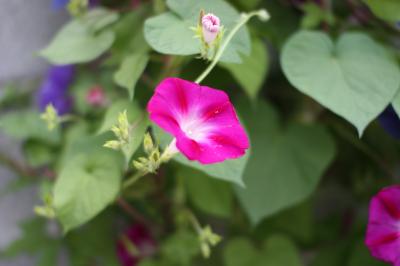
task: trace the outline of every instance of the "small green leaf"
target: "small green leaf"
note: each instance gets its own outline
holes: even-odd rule
[[[300,266],[302,265],[300,257],[296,247],[289,239],[279,235],[273,235],[264,242],[264,244],[260,250],[255,249],[248,239],[241,238],[237,238],[230,241],[226,246],[224,252],[224,260],[226,266],[284,266]]]
[[[382,19],[392,22],[396,22],[400,20],[400,1],[396,0],[363,0],[369,7],[376,16]]]
[[[189,198],[194,205],[204,212],[213,215],[226,218],[229,217],[232,211],[233,197],[233,192],[229,183],[211,178],[199,171],[185,167],[186,168],[181,168],[177,175],[183,179],[187,192]]]
[[[315,3],[311,2],[302,5],[302,8],[304,12],[305,13],[301,22],[301,27],[305,29],[312,29],[318,26],[323,22],[325,22],[329,25],[332,25],[334,23],[335,19],[333,15],[330,10],[327,10],[323,8],[319,5]]]
[[[241,186],[243,186],[242,178],[247,162],[249,155],[249,150],[245,155],[240,158],[232,160],[227,160],[221,163],[204,165],[197,162],[188,160],[184,155],[180,154],[173,157],[173,159],[182,164],[196,169],[201,171],[205,173],[211,177],[235,183]],[[157,126],[153,125],[154,132],[157,138],[156,138],[160,143],[161,147],[165,147],[172,141],[172,137]]]
[[[252,152],[244,174],[245,188],[237,187],[235,191],[244,209],[249,216],[252,223],[256,224],[265,218],[304,200],[314,191],[323,173],[334,158],[335,147],[330,135],[323,127],[316,125],[309,126],[294,124],[289,124],[284,130],[280,127],[277,114],[270,106],[263,102],[258,102],[256,112],[242,112],[250,132],[251,146]],[[260,118],[265,122],[260,123]]]
[[[56,215],[62,224],[65,232],[66,232],[87,222],[99,213],[115,200],[120,188],[121,174],[121,163],[114,154],[105,151],[101,153],[81,154],[76,155],[65,164],[58,177],[54,187],[54,206],[56,211]]]
[[[259,91],[260,91],[262,85],[269,66],[269,56],[264,43],[258,39],[254,39],[252,45],[253,45],[251,53],[249,56],[242,56],[242,64],[228,64],[224,63],[223,66],[229,70],[234,77],[241,85],[244,89],[246,93],[251,99],[255,100]]]
[[[200,53],[200,40],[194,38],[194,32],[189,28],[197,26],[200,10],[204,9],[206,13],[211,12],[218,16],[221,20],[221,22],[227,31],[225,35],[233,28],[239,18],[240,14],[229,4],[222,0],[201,0],[203,1],[189,0],[184,2],[177,0],[168,0],[167,3],[172,12],[167,12],[157,16],[147,19],[144,26],[144,33],[147,41],[153,49],[161,53],[179,55],[192,55]],[[249,54],[250,50],[250,41],[249,34],[245,26],[236,34],[222,56],[221,61],[228,62],[232,62],[241,63],[240,54]]]
[[[302,31],[294,35],[285,45],[281,59],[284,72],[291,84],[329,109],[349,121],[357,128],[360,136],[368,124],[378,116],[393,98],[400,86],[400,72],[397,64],[384,48],[368,36],[361,33],[344,33],[335,44],[325,33],[319,32]]]
[[[49,61],[54,64],[72,64],[88,62],[98,57],[110,48],[115,38],[114,33],[110,30],[107,29],[101,30],[118,19],[118,15],[116,13],[104,10],[93,10],[86,15],[86,17],[74,20],[65,25],[56,35],[49,45],[39,53]]]
[[[149,59],[148,55],[145,53],[133,53],[124,59],[121,63],[120,67],[114,75],[114,80],[118,85],[127,89],[129,93],[131,99],[133,99],[135,86],[139,78],[145,69]]]

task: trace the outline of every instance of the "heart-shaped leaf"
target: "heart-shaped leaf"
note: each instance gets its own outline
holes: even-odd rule
[[[246,93],[251,99],[255,100],[264,80],[265,80],[265,75],[268,70],[269,64],[269,57],[266,46],[262,41],[258,39],[254,39],[252,45],[253,46],[251,52],[249,56],[243,56],[243,60],[241,64],[227,64],[225,63],[221,65],[230,71],[230,72],[243,88]]]
[[[317,32],[303,31],[294,35],[285,45],[282,56],[282,64],[285,74],[293,86],[352,123],[357,129],[360,136],[368,124],[380,114],[393,98],[400,86],[400,74],[399,67],[384,48],[365,34],[357,33],[348,33],[341,36],[335,45],[325,33]]]
[[[233,202],[233,191],[230,183],[213,178],[210,178],[202,172],[187,167],[183,167],[178,171],[177,176],[182,179],[185,185],[189,199],[195,206],[204,212],[216,216],[228,218],[231,214]]]
[[[122,165],[119,157],[112,152],[106,150],[101,153],[78,154],[68,161],[61,171],[54,186],[54,206],[56,211],[56,215],[62,224],[65,232],[82,224],[90,220],[101,211],[116,198],[120,187],[121,173]]]
[[[118,19],[118,15],[114,12],[109,11],[102,9],[95,9],[87,14],[85,17],[73,20],[64,26],[57,34],[48,46],[40,52],[40,55],[47,59],[50,62],[54,64],[71,64],[88,62],[96,58],[110,48],[115,38],[115,34],[110,30],[107,29],[101,30],[105,27],[114,22]]]
[[[168,0],[167,4],[171,11],[146,20],[144,28],[145,37],[147,41],[153,49],[161,53],[179,55],[190,55],[199,54],[201,44],[199,39],[194,38],[195,33],[191,28],[197,26],[200,10],[204,9],[206,13],[210,12],[218,16],[226,30],[225,35],[229,34],[229,30],[233,28],[239,18],[240,14],[229,4],[222,0],[204,0],[200,1],[192,0],[183,1],[177,0]],[[249,54],[250,50],[250,41],[249,34],[245,26],[236,33],[221,58],[221,61],[241,63],[241,59],[240,54]]]
[[[138,53],[133,53],[123,59],[119,68],[114,75],[114,80],[118,85],[127,89],[129,93],[130,99],[133,99],[135,90],[135,85],[145,69],[149,59],[148,54],[144,52],[140,52]]]
[[[256,224],[262,219],[289,207],[307,198],[315,189],[323,173],[334,157],[335,149],[332,139],[328,133],[323,127],[314,125],[310,126],[291,124],[283,130],[279,124],[277,115],[273,109],[263,102],[259,102],[256,112],[242,112],[250,133],[251,145],[252,152],[244,174],[244,180],[245,188],[237,187],[235,191],[244,209],[248,214],[252,223]]]

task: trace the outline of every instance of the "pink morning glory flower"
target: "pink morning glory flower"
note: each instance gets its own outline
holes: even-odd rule
[[[204,41],[209,44],[213,42],[217,36],[220,30],[220,19],[216,16],[210,13],[205,15],[204,15],[201,20],[202,24],[202,29]]]
[[[240,124],[233,106],[225,92],[178,78],[167,78],[158,85],[155,92],[148,104],[147,109],[150,115],[150,119],[163,129],[174,136],[176,141],[176,148],[186,156],[190,160],[196,160],[203,164],[208,164],[221,162],[227,159],[233,159],[242,156],[249,147],[249,141],[245,131]]]
[[[137,266],[141,260],[145,258],[150,257],[156,253],[157,247],[156,243],[149,231],[144,225],[135,224],[128,229],[120,238],[117,243],[117,254],[119,259],[122,266]]]
[[[386,262],[391,263],[396,266],[400,266],[400,190],[400,186],[396,185],[384,189],[371,199],[369,214],[369,221],[367,231],[366,240],[365,242],[369,249],[372,255],[376,258]]]

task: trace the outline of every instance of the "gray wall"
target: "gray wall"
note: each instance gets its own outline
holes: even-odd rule
[[[3,85],[13,81],[28,80],[40,77],[47,66],[45,61],[35,56],[35,52],[41,49],[46,45],[57,30],[63,23],[68,18],[64,11],[53,11],[51,8],[51,0],[0,0],[0,91]],[[37,200],[35,189],[31,187],[0,198],[0,251],[21,234],[20,233],[18,226],[19,221],[32,215],[32,206]],[[11,157],[22,159],[18,151],[19,145],[4,136],[0,133],[0,152],[9,154]],[[22,256],[12,260],[4,261],[0,260],[0,266],[26,266],[35,265],[35,261],[27,256]],[[4,187],[8,182],[16,177],[8,170],[0,167],[0,189]]]

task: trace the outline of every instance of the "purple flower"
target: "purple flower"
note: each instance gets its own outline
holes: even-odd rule
[[[69,112],[72,106],[72,98],[68,94],[68,88],[72,82],[74,77],[74,69],[73,65],[66,65],[64,66],[52,66],[48,71],[47,75],[42,84],[37,94],[37,101],[39,109],[43,112],[48,104],[52,104],[57,111],[58,115],[62,115]]]
[[[137,266],[141,259],[152,256],[156,250],[156,243],[148,230],[145,226],[136,224],[132,226],[122,235],[120,239],[117,243],[117,254],[122,266]]]
[[[55,10],[60,10],[64,8],[68,4],[70,0],[53,0],[52,3],[52,8]],[[89,0],[89,7],[93,7],[99,4],[99,0]]]
[[[66,4],[67,5],[69,1],[70,0],[53,0],[52,3],[52,8],[55,10],[59,10],[64,8]]]
[[[385,262],[390,263],[395,266],[400,266],[400,254],[399,250],[400,246],[400,185],[395,185],[381,190],[377,195],[372,198],[369,211],[369,219],[365,243],[374,257]]]
[[[400,119],[391,105],[389,105],[381,114],[378,118],[379,123],[385,130],[387,132],[393,137],[397,139],[400,139]]]

